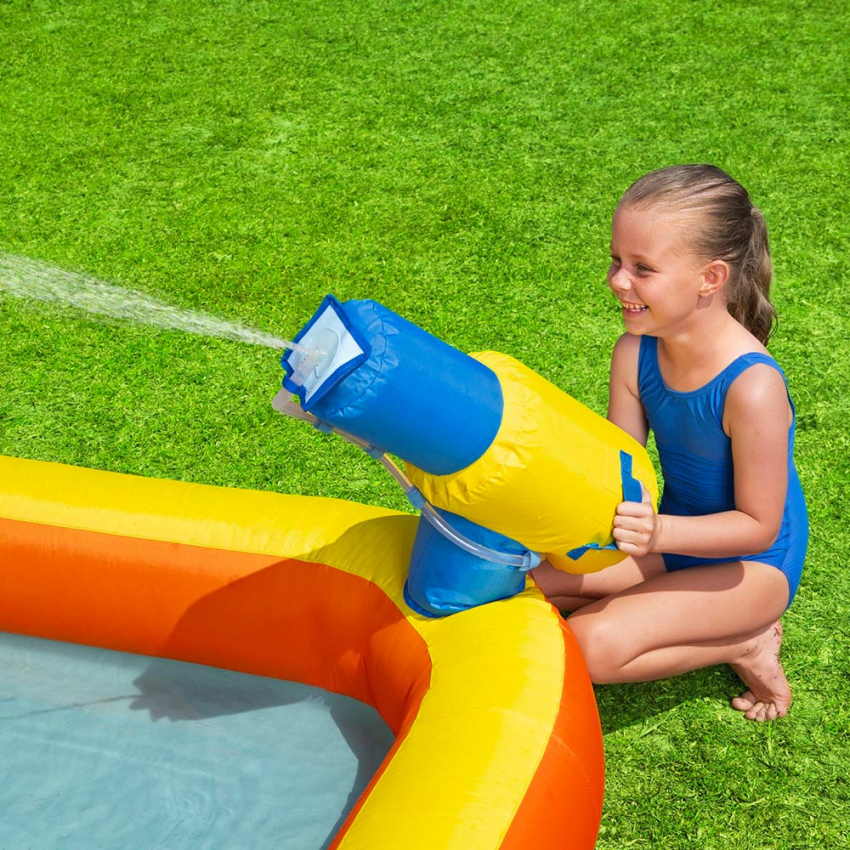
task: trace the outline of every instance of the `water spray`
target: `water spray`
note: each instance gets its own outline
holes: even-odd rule
[[[279,350],[290,349],[309,359],[303,368],[310,370],[315,369],[332,348],[328,340],[321,351],[308,350],[289,340],[208,314],[177,308],[152,295],[115,285],[90,275],[65,270],[26,257],[0,253],[0,292],[12,297],[71,307],[96,315],[167,329],[180,330],[194,334],[232,340]]]

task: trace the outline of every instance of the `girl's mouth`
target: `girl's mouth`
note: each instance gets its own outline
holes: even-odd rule
[[[639,314],[645,312],[648,308],[647,306],[638,304],[632,304],[621,302],[621,306],[623,310],[626,314],[633,315]]]

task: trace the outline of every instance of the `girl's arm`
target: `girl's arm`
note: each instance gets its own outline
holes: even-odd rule
[[[788,457],[788,435],[792,415],[784,382],[779,372],[769,365],[752,366],[733,382],[727,395],[723,427],[732,441],[736,510],[699,517],[656,516],[648,503],[622,503],[618,509],[614,535],[621,550],[634,555],[662,552],[708,557],[730,557],[757,553],[769,548],[776,539],[781,525],[787,489]]]
[[[646,445],[648,433],[648,424],[644,408],[641,402],[637,385],[640,338],[629,334],[623,334],[615,345],[612,356],[609,390],[608,420],[626,431],[642,445]]]

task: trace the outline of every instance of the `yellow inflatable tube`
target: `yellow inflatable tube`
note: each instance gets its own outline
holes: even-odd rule
[[[408,464],[408,474],[429,502],[522,543],[526,548],[545,554],[556,567],[572,572],[594,572],[625,557],[617,550],[588,551],[576,560],[565,553],[592,543],[603,546],[614,542],[611,534],[617,505],[624,500],[620,458],[623,451],[632,457],[632,475],[646,485],[655,504],[659,495],[655,471],[645,448],[629,435],[508,355],[488,351],[471,355],[497,374],[503,392],[504,410],[501,425],[493,443],[478,460],[457,473],[436,477]]]

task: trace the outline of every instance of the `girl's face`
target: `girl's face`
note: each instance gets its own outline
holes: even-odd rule
[[[656,208],[638,209],[620,206],[615,212],[612,223],[611,262],[608,272],[608,285],[621,303],[626,331],[639,335],[647,334],[658,336],[687,330],[701,301],[701,291],[704,287],[704,262],[689,252],[686,246],[685,229],[690,221],[685,216]]]

